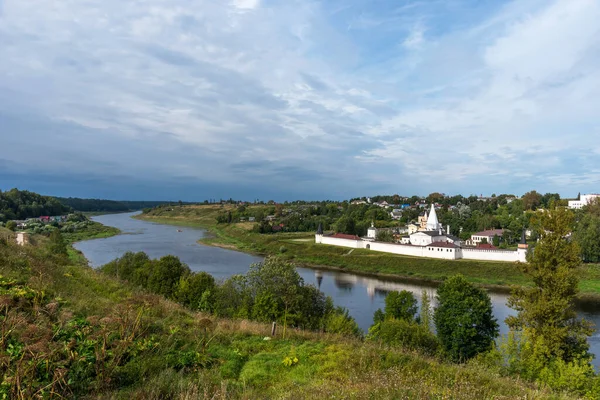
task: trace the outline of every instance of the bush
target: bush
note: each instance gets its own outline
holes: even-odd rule
[[[385,314],[386,318],[392,318],[413,321],[417,312],[417,301],[412,292],[404,290],[400,292],[393,291],[388,294],[385,299]]]
[[[17,226],[16,222],[12,221],[8,221],[7,223],[6,221],[6,228],[12,231],[15,231],[17,227]]]
[[[369,340],[377,340],[390,345],[396,345],[415,350],[419,350],[428,355],[435,355],[440,350],[440,345],[436,336],[423,326],[414,322],[391,318],[374,325],[369,331]]]
[[[331,333],[354,336],[361,336],[361,331],[356,322],[349,314],[348,310],[339,306],[338,308],[326,316],[324,326],[326,332]]]

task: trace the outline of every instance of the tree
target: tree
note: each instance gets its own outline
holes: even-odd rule
[[[429,331],[431,331],[431,323],[432,317],[431,302],[430,298],[426,290],[423,290],[421,296],[421,303],[420,322],[423,327]]]
[[[56,255],[64,256],[68,256],[67,246],[61,233],[59,229],[54,229],[51,233],[49,237],[49,248],[51,252]]]
[[[147,288],[153,292],[169,298],[173,297],[175,289],[181,278],[189,273],[189,267],[181,262],[178,257],[171,255],[167,255],[152,263],[152,269],[148,273]]]
[[[204,302],[209,301],[208,307],[212,304],[210,297],[214,296],[215,288],[215,280],[211,275],[205,272],[199,272],[195,273],[191,273],[190,275],[181,277],[175,292],[174,298],[179,302],[195,310],[200,309],[203,296],[205,292],[210,292],[207,299],[205,295]]]
[[[404,290],[399,292],[395,291],[389,293],[385,299],[385,317],[390,318],[401,319],[409,321],[413,321],[417,311],[417,301],[413,294],[406,290]]]
[[[523,195],[522,199],[524,207],[527,210],[535,210],[541,204],[542,200],[542,195],[540,195],[537,191],[533,190]]]
[[[576,228],[574,231],[574,239],[580,247],[582,259],[586,262],[600,262],[600,217],[597,217],[590,213],[585,213],[578,223]]]
[[[376,241],[393,243],[395,241],[393,233],[390,230],[386,229],[377,230]]]
[[[5,227],[10,230],[13,231],[15,231],[17,227],[17,226],[16,222],[11,220],[7,222]]]
[[[494,237],[492,239],[492,244],[497,247],[500,245],[500,236],[496,235],[494,235]]]
[[[491,299],[486,292],[470,283],[462,275],[456,275],[444,281],[437,290],[437,297],[438,305],[434,313],[434,321],[438,337],[442,345],[452,360],[463,362],[482,352],[490,350],[499,332],[497,320],[493,317]]]
[[[283,316],[284,332],[284,337],[286,329],[288,312],[298,302],[300,288],[303,284],[303,280],[295,269],[294,265],[282,259],[272,257],[268,257],[261,263],[252,264],[247,275],[247,279],[250,290],[254,298],[261,297],[265,299],[265,303],[272,311],[272,304],[271,300],[275,300],[279,305],[280,314]],[[261,310],[254,310],[255,313],[266,314]],[[267,297],[271,298],[267,302]]]
[[[523,287],[515,288],[507,304],[518,312],[517,316],[512,316],[506,319],[506,323],[511,329],[522,333],[525,340],[529,341],[536,350],[533,356],[543,364],[559,359],[568,362],[585,357],[589,347],[586,339],[593,331],[587,321],[578,319],[574,305],[574,300],[578,292],[578,281],[577,270],[581,263],[579,246],[575,242],[566,239],[574,224],[574,213],[565,208],[556,208],[548,212],[542,213],[533,221],[540,233],[540,240],[528,257],[528,263],[519,264],[523,272],[532,279],[534,287],[528,288]]]

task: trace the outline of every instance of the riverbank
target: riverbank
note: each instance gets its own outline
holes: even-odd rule
[[[157,223],[203,228],[212,234],[208,237],[200,240],[202,244],[236,250],[262,256],[271,255],[278,255],[294,261],[303,266],[319,269],[350,272],[366,276],[420,283],[434,286],[448,277],[460,273],[470,281],[484,287],[506,293],[510,291],[512,286],[526,286],[532,283],[520,270],[517,263],[467,260],[442,260],[372,252],[362,249],[351,249],[334,246],[314,244],[314,233],[292,233],[260,234],[252,231],[253,223],[217,224],[216,217],[223,209],[219,206],[187,206],[159,210],[137,215],[136,218]],[[600,302],[600,267],[594,264],[583,265],[580,272],[580,300]]]
[[[63,233],[63,237],[67,245],[68,256],[71,261],[77,264],[88,264],[88,261],[80,250],[75,249],[73,245],[77,242],[89,240],[106,238],[118,235],[122,232],[117,228],[104,225],[94,221],[90,221],[85,229],[75,232],[67,232]]]

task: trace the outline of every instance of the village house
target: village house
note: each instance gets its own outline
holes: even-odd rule
[[[504,229],[490,229],[492,230],[487,230],[475,233],[472,235],[470,240],[467,240],[467,245],[473,246],[477,246],[479,244],[485,239],[485,242],[492,244],[494,236],[502,237],[505,231]]]

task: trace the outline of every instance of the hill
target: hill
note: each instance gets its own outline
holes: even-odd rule
[[[50,244],[20,247],[0,240],[0,293],[3,330],[0,345],[0,367],[4,377],[0,393],[5,398],[38,398],[155,399],[238,398],[248,399],[411,398],[498,399],[560,399],[575,398],[501,375],[480,361],[459,365],[399,347],[353,337],[290,329],[284,339],[280,332],[268,340],[270,325],[235,319],[223,319],[187,309],[163,297],[146,292],[54,253]]]
[[[71,207],[62,203],[58,200],[49,196],[43,196],[33,192],[25,191],[21,191],[15,188],[4,192],[0,191],[0,222],[5,222],[9,220],[23,220],[29,218],[36,218],[43,215],[61,215],[72,211]]]
[[[68,197],[70,198],[57,197],[56,199],[61,203],[77,211],[84,212],[121,212],[141,210],[145,208],[151,208],[165,204],[178,204],[178,202],[162,201],[120,201],[101,199],[94,199],[78,198]],[[181,204],[191,204],[182,202]]]

